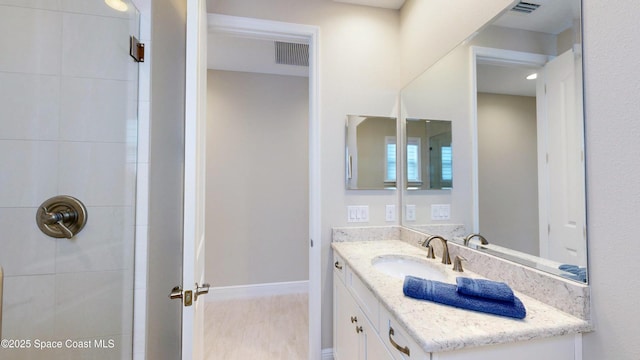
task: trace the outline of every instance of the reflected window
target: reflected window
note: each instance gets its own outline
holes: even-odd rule
[[[443,146],[441,149],[442,176],[442,182],[448,182],[450,187],[452,180],[452,150],[451,146]]]
[[[421,182],[421,143],[419,137],[409,137],[407,141],[407,181],[412,182]]]
[[[396,182],[396,137],[392,136],[386,136],[385,139],[385,182]]]

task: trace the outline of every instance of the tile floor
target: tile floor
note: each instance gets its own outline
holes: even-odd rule
[[[262,360],[303,360],[308,358],[308,293],[271,296],[246,299],[238,299],[208,302],[205,306],[205,348],[206,360]]]

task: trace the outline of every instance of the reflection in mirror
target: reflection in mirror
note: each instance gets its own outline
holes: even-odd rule
[[[396,189],[396,118],[376,116],[348,115],[346,122],[346,190],[363,190]]]
[[[535,0],[540,6],[529,14],[508,10],[431,67],[402,91],[403,118],[416,117],[415,109],[420,108],[420,113],[452,120],[456,146],[453,162],[456,169],[456,186],[447,196],[431,197],[417,197],[410,192],[403,192],[403,205],[416,205],[416,221],[403,220],[403,225],[419,230],[428,225],[448,223],[464,225],[465,233],[481,233],[490,243],[482,246],[475,239],[468,245],[482,251],[580,282],[587,282],[584,144],[580,0]],[[451,219],[445,222],[419,215],[435,203],[451,203]],[[527,80],[535,72],[537,79]],[[456,235],[454,241],[464,242]]]
[[[407,118],[405,127],[406,159],[405,177],[407,184],[407,189],[412,190],[445,189],[451,189],[453,180],[452,151],[452,140],[451,121]]]

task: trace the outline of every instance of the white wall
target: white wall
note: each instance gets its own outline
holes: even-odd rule
[[[640,308],[637,303],[640,296],[640,283],[635,278],[640,272],[638,257],[640,250],[638,214],[640,210],[640,188],[638,184],[640,177],[640,131],[638,94],[640,87],[640,71],[638,65],[640,54],[640,44],[637,40],[637,17],[640,12],[640,3],[634,0],[615,1],[615,5],[594,0],[584,0],[584,50],[586,139],[588,243],[589,247],[589,278],[593,318],[596,330],[583,338],[583,356],[584,360],[609,359],[640,359],[640,344],[637,331]]]
[[[431,204],[450,204],[451,213],[450,218],[446,223],[465,224],[470,231],[473,220],[473,210],[470,204],[473,197],[471,178],[472,178],[472,135],[469,130],[471,125],[471,102],[469,52],[468,46],[461,46],[452,51],[444,58],[439,61],[402,90],[402,113],[401,118],[415,118],[451,121],[452,133],[453,173],[453,188],[449,190],[427,191],[404,191],[403,205],[416,205],[416,222],[403,222],[410,226],[438,223],[431,220]]]
[[[308,78],[289,76],[210,70],[208,74],[207,178],[206,211],[206,279],[217,287],[308,280],[308,221],[309,217],[308,192]]]
[[[538,224],[538,193],[536,103],[536,97],[478,93],[477,104],[478,134],[479,230],[491,243],[533,255],[539,255]]]
[[[402,84],[407,84],[443,56],[493,18],[513,2],[510,0],[485,0],[480,4],[474,0],[459,0],[455,1],[443,0],[407,0],[401,11],[401,35],[400,39],[401,51],[401,76]]]
[[[4,233],[0,242],[0,263],[5,271],[2,338],[32,340],[32,349],[0,350],[0,358],[45,357],[49,359],[64,359],[98,353],[94,349],[87,351],[68,349],[51,351],[33,349],[33,340],[113,338],[117,348],[102,355],[118,358],[131,356],[131,317],[133,305],[133,258],[137,77],[136,66],[128,56],[128,46],[120,41],[129,37],[130,25],[137,26],[137,21],[128,19],[133,13],[117,13],[100,2],[43,1],[20,2],[2,0],[0,4],[0,101],[0,222]],[[81,200],[87,207],[88,219],[85,228],[72,239],[55,239],[42,234],[35,223],[35,215],[40,204],[50,197],[66,193]]]
[[[184,100],[186,0],[153,0],[151,6],[151,43],[148,49],[151,68],[151,84],[149,96],[150,111],[149,132],[150,136],[149,151],[149,183],[147,303],[146,309],[147,321],[146,359],[171,360],[179,359],[181,347],[181,305],[179,301],[168,299],[168,293],[173,287],[182,283],[182,210],[184,147]]]
[[[351,5],[324,0],[289,1],[285,0],[221,0],[208,3],[208,12],[313,25],[320,26],[320,45],[321,67],[320,82],[322,202],[322,294],[322,348],[331,347],[332,337],[332,298],[330,246],[332,226],[346,226],[346,205],[370,205],[370,222],[363,225],[384,225],[384,205],[397,203],[397,191],[345,191],[344,145],[345,115],[350,114],[364,114],[396,117],[396,101],[399,88],[399,17],[397,11]]]

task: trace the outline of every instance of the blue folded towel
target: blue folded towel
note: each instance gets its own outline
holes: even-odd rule
[[[456,285],[443,283],[437,281],[427,280],[411,276],[406,276],[403,285],[403,291],[405,295],[413,298],[432,301],[460,308],[478,311],[487,313],[521,319],[526,318],[526,309],[520,300],[514,296],[514,302],[510,303],[501,301],[497,301],[470,296],[465,295],[458,292]]]
[[[575,265],[567,264],[563,264],[558,267],[558,268],[563,271],[573,274],[565,277],[578,281],[585,282],[587,281],[587,272],[586,267],[582,267]]]
[[[475,279],[464,277],[457,277],[456,279],[458,292],[465,295],[474,296],[488,299],[513,303],[514,299],[514,295],[512,290],[506,283],[482,279]]]

